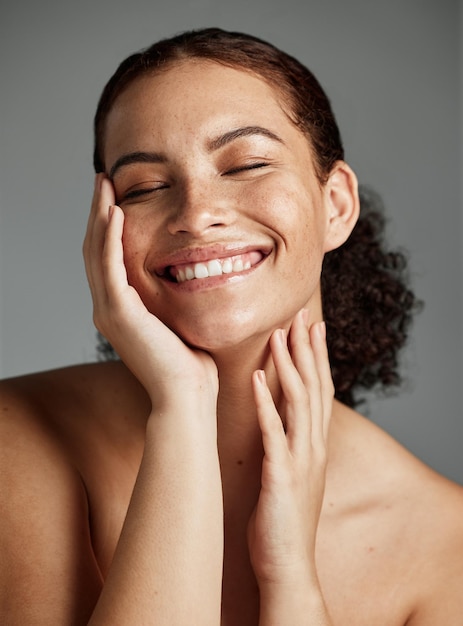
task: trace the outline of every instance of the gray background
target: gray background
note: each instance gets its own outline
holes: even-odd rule
[[[398,398],[370,399],[368,410],[372,417],[428,463],[449,476],[463,482],[462,429],[462,216],[461,148],[463,136],[462,12],[457,0],[219,0],[168,0],[43,1],[8,2],[1,3],[0,24],[1,127],[0,180],[0,376],[8,376],[95,359],[91,306],[80,252],[91,195],[92,117],[100,91],[120,59],[157,39],[190,28],[215,25],[249,32],[266,38],[298,57],[316,73],[332,99],[345,141],[347,159],[363,181],[383,195],[391,220],[389,229],[391,241],[410,250],[413,283],[426,308],[416,321],[404,362],[408,382]]]

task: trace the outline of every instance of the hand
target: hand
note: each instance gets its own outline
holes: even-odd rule
[[[293,581],[305,581],[318,586],[315,563],[315,540],[324,493],[327,458],[327,438],[332,407],[333,387],[325,340],[325,328],[323,323],[314,324],[309,330],[307,326],[307,313],[303,310],[296,316],[289,333],[289,347],[285,331],[279,329],[273,333],[270,342],[271,353],[284,398],[282,411],[278,412],[262,371],[253,372],[253,387],[259,423],[262,434],[264,450],[260,497],[247,529],[251,561],[259,585],[291,585]]]
[[[144,386],[151,398],[158,404],[189,392],[197,394],[200,387],[204,403],[209,398],[215,405],[218,389],[217,369],[211,357],[203,351],[191,349],[153,314],[148,311],[136,290],[129,284],[125,266],[122,239],[124,220],[123,211],[115,203],[114,191],[110,180],[100,173],[96,178],[95,190],[83,249],[87,274],[93,300],[95,326],[110,342],[118,354]]]

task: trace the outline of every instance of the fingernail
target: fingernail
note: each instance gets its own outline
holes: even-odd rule
[[[286,331],[283,329],[279,329],[275,332],[277,333],[277,338],[281,344],[286,345],[287,341]]]
[[[302,309],[302,311],[301,313],[303,321],[305,325],[308,325],[309,321],[309,311],[306,309]]]
[[[257,370],[256,372],[257,378],[260,384],[265,385],[266,381],[266,379],[265,372],[262,370]]]
[[[326,323],[323,321],[318,323],[318,328],[320,336],[324,339],[326,339]]]

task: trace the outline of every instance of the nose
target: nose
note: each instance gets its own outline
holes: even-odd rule
[[[232,211],[226,199],[219,194],[216,185],[208,184],[203,181],[196,181],[184,185],[178,191],[178,196],[168,224],[168,229],[171,234],[187,233],[196,237],[203,235],[210,229],[214,229],[228,225],[232,218]]]

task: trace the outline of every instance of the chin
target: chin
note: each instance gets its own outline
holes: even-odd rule
[[[184,341],[191,346],[211,353],[228,349],[232,349],[247,339],[249,339],[249,332],[245,332],[245,330],[240,323],[232,326],[232,327],[218,323],[214,324],[195,324],[181,325],[170,328]]]
[[[261,319],[260,323],[256,323],[256,318],[251,312],[241,311],[234,315],[228,310],[228,314],[220,313],[185,318],[187,317],[171,319],[170,316],[163,319],[160,315],[164,323],[186,343],[190,346],[213,354],[218,352],[229,351],[233,352],[236,348],[251,344],[264,336],[268,339],[270,332],[265,321]]]

